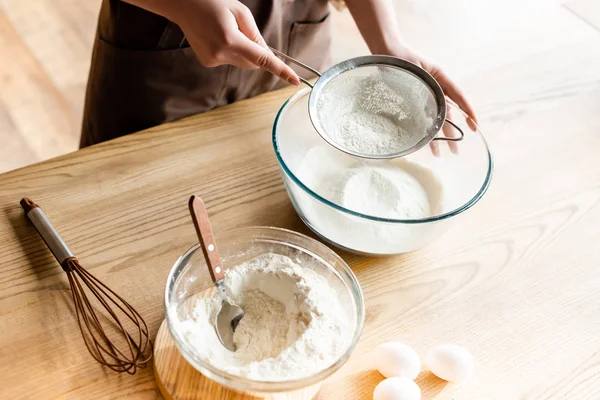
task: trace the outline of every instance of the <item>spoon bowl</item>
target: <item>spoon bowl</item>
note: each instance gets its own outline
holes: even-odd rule
[[[216,317],[215,324],[215,328],[220,341],[223,343],[226,348],[234,352],[237,348],[233,339],[233,334],[244,314],[242,309],[238,306],[231,303],[228,299],[224,299],[219,312]]]

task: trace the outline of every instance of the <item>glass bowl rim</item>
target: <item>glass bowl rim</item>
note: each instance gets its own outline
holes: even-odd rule
[[[294,103],[308,92],[311,88],[303,88],[287,99],[279,110],[275,118],[272,130],[272,142],[275,153],[280,166],[286,175],[305,192],[318,201],[341,212],[365,219],[379,222],[409,224],[416,224],[433,222],[443,220],[457,215],[469,209],[480,200],[489,188],[494,168],[494,162],[493,157],[486,139],[482,132],[477,128],[476,134],[480,135],[486,150],[488,157],[488,169],[482,185],[475,195],[464,204],[455,209],[448,212],[430,217],[417,219],[395,219],[378,217],[365,214],[350,210],[327,199],[318,194],[308,187],[292,172],[283,159],[278,144],[278,129],[280,121],[285,111]],[[452,102],[448,102],[458,109],[462,114],[466,116],[462,110]]]
[[[348,264],[334,251],[327,246],[315,239],[303,234],[288,229],[268,226],[251,226],[225,230],[216,235],[218,240],[220,235],[226,234],[262,232],[279,234],[283,233],[307,239],[319,248],[335,258],[340,266],[342,271],[336,269],[314,254],[320,262],[326,264],[344,284],[354,301],[356,308],[356,324],[350,344],[344,353],[332,364],[328,367],[304,378],[278,381],[266,381],[256,380],[228,373],[213,366],[196,355],[173,327],[169,295],[175,283],[174,277],[182,272],[182,260],[190,256],[201,248],[199,242],[187,249],[174,263],[168,275],[165,287],[164,298],[165,315],[169,331],[177,348],[180,353],[192,367],[210,379],[218,383],[236,390],[268,393],[285,392],[297,390],[314,385],[324,380],[343,366],[349,358],[358,343],[364,327],[365,317],[365,303],[362,289],[354,273]],[[288,243],[282,242],[295,248],[300,247],[312,257],[314,252],[299,245]],[[345,280],[340,276],[340,272],[344,273],[352,286],[348,288]],[[200,366],[203,371],[199,371],[196,365]]]

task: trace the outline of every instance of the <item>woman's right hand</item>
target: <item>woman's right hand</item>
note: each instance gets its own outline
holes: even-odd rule
[[[126,0],[127,2],[164,16],[179,25],[200,62],[205,66],[212,67],[229,64],[248,69],[264,69],[294,85],[298,85],[300,81],[296,73],[287,65],[270,51],[255,23],[254,17],[249,9],[237,0]]]

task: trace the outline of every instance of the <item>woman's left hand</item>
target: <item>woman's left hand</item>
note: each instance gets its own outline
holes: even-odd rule
[[[411,49],[402,38],[398,21],[395,15],[395,6],[392,0],[344,0],[370,50],[374,54],[386,54],[404,59],[415,64],[430,73],[440,85],[446,97],[458,105],[467,115],[467,122],[470,128],[475,131],[477,126],[477,118],[473,108],[467,100],[465,95],[443,70]],[[459,134],[454,127],[446,123],[443,128],[444,135],[448,137],[455,137]],[[438,141],[431,141],[431,147],[434,155],[439,155]],[[447,141],[453,153],[457,152],[458,148],[455,142]],[[447,107],[447,118],[452,120],[452,114],[451,107]]]
[[[478,122],[477,117],[473,108],[467,99],[464,93],[448,75],[439,67],[412,50],[408,49],[404,49],[391,55],[401,58],[413,63],[422,68],[432,75],[439,84],[447,98],[448,98],[463,110],[467,115],[466,122],[473,131],[476,131]],[[443,132],[446,137],[458,137],[459,135],[455,128],[445,122]],[[437,141],[431,141],[430,146],[434,155],[439,156],[440,154],[439,146]],[[458,147],[455,142],[447,141],[448,145],[453,153],[458,153]],[[452,121],[454,117],[452,107],[448,105],[446,118]]]

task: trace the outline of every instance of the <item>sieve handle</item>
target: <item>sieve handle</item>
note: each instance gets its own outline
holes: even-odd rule
[[[434,141],[439,140],[447,141],[456,142],[463,140],[464,136],[464,132],[463,131],[457,124],[452,121],[446,118],[445,123],[448,123],[458,130],[460,134],[460,137],[455,138],[443,137],[436,137],[432,140]]]
[[[319,77],[321,77],[321,73],[315,69],[283,53],[276,49],[269,47],[270,50],[276,55],[301,67],[309,71]],[[313,88],[313,84],[307,80],[299,76],[300,81],[301,81],[305,84],[311,88]]]

